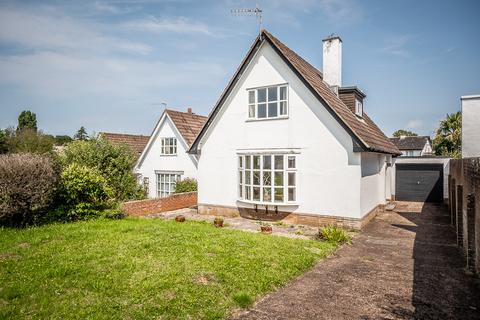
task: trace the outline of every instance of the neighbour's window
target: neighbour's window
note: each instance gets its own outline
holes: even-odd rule
[[[162,138],[161,141],[161,154],[164,155],[176,155],[177,153],[177,139],[175,138]]]
[[[157,173],[157,197],[166,197],[174,193],[176,185],[176,182],[180,180],[181,179],[181,175],[179,174],[165,173]]]
[[[265,155],[252,154],[248,155],[240,155],[238,158],[238,199],[270,204],[296,202],[297,179],[296,155],[278,154],[271,154]]]
[[[357,116],[362,117],[363,115],[363,102],[358,99],[355,99],[355,112]]]
[[[286,85],[281,85],[277,86],[265,87],[248,90],[248,118],[251,119],[278,118],[287,116],[288,112],[288,91]]]

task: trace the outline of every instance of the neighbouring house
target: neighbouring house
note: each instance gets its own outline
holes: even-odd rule
[[[475,157],[480,157],[480,95],[472,95],[468,96],[462,96],[461,99],[462,127],[462,158]]]
[[[402,153],[402,156],[411,157],[417,157],[431,155],[432,153],[432,144],[430,136],[402,136],[400,137],[394,137],[390,138],[390,139]]]
[[[136,164],[135,171],[138,176],[139,180],[146,188],[148,197],[152,198],[170,196],[175,190],[176,182],[181,179],[188,178],[197,178],[197,156],[186,153],[195,139],[195,138],[206,121],[207,117],[199,115],[193,113],[190,107],[187,112],[181,112],[168,109],[165,110],[157,123]]]
[[[262,30],[220,97],[204,126],[190,148],[189,153],[198,156],[198,209],[200,214],[209,214],[279,220],[291,223],[318,225],[333,223],[358,229],[369,220],[391,195],[391,171],[392,157],[402,154],[397,147],[386,137],[365,112],[364,104],[366,95],[356,87],[342,87],[342,40],[335,36],[323,40],[323,73],[299,56],[266,30]]]
[[[112,144],[117,145],[125,145],[129,147],[134,153],[136,161],[140,156],[146,145],[150,137],[149,136],[141,135],[126,134],[116,133],[100,132],[99,135],[108,141]]]

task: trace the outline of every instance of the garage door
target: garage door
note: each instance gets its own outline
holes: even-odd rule
[[[443,164],[396,164],[396,196],[395,194],[396,200],[405,201],[443,202]]]

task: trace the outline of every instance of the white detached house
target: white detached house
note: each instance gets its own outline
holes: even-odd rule
[[[292,223],[316,225],[334,223],[360,228],[374,212],[390,198],[390,166],[393,156],[400,155],[399,151],[364,112],[363,105],[365,94],[355,87],[341,87],[341,38],[335,37],[324,39],[324,75],[264,29],[257,38],[218,101],[205,124],[189,150],[190,155],[198,155],[198,209],[200,213],[233,216],[237,215],[263,219],[282,219]]]
[[[187,152],[208,117],[193,114],[190,107],[187,112],[182,112],[166,109],[163,113],[138,160],[134,171],[138,176],[140,181],[147,189],[148,198],[164,197],[168,196],[174,192],[175,188],[176,182],[182,179],[189,178],[197,179],[197,170],[198,160],[196,155],[188,154]]]

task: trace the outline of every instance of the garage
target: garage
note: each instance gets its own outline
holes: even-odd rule
[[[394,166],[396,167],[395,182],[395,188],[396,192],[395,197],[397,201],[411,201],[434,202],[443,202],[444,168],[444,164],[434,163],[398,163]]]

